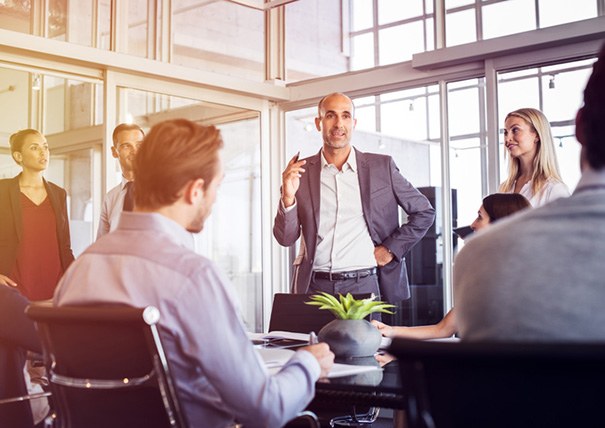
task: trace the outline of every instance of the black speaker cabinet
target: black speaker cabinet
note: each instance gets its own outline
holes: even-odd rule
[[[414,246],[406,256],[406,262],[411,290],[411,299],[402,302],[397,309],[397,315],[391,318],[395,325],[417,325],[434,324],[443,318],[443,279],[442,242],[443,206],[441,198],[441,188],[435,187],[422,187],[417,189],[429,199],[436,212],[435,222],[427,232],[424,238]],[[451,193],[452,207],[452,227],[457,227],[457,190],[452,189]]]

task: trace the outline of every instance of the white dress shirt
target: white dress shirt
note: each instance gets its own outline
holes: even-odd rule
[[[121,183],[110,190],[105,196],[103,201],[97,236],[97,239],[106,234],[116,229],[119,221],[120,215],[122,211],[126,190],[125,186],[128,181],[123,176]]]
[[[522,195],[526,197],[533,207],[541,206],[554,200],[563,197],[569,197],[570,193],[566,185],[562,182],[549,178],[542,189],[539,193],[534,195],[533,193],[531,180],[525,184],[519,192]]]
[[[350,155],[340,171],[333,165],[327,162],[322,151],[321,156],[320,212],[317,247],[313,270],[339,272],[375,267],[374,246],[369,233],[362,208],[361,198],[355,151],[351,148]]]

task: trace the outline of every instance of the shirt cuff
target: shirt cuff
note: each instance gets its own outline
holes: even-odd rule
[[[297,204],[296,199],[295,197],[294,204],[289,207],[285,207],[283,203],[283,201],[280,197],[280,203],[282,210],[286,213],[292,211],[296,206]]]
[[[298,350],[294,355],[287,363],[286,366],[293,364],[299,363],[306,368],[309,374],[314,381],[318,380],[320,376],[321,372],[321,368],[319,363],[317,359],[309,352],[305,350]]]

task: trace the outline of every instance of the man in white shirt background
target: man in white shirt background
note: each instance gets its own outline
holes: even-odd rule
[[[115,229],[117,225],[120,215],[125,206],[125,199],[127,199],[126,206],[127,211],[132,210],[132,191],[128,192],[129,184],[134,180],[133,169],[133,161],[145,135],[141,127],[135,124],[122,123],[115,128],[112,135],[113,143],[111,150],[114,158],[118,159],[122,173],[122,178],[121,183],[116,186],[107,193],[103,201],[97,236],[97,239]]]

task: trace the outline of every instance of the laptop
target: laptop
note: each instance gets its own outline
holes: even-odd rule
[[[301,294],[277,293],[274,296],[269,325],[269,332],[276,331],[283,331],[303,333],[308,333],[312,331],[317,333],[326,324],[335,319],[334,315],[329,310],[321,310],[316,306],[308,305],[304,302],[310,301],[311,294]]]

